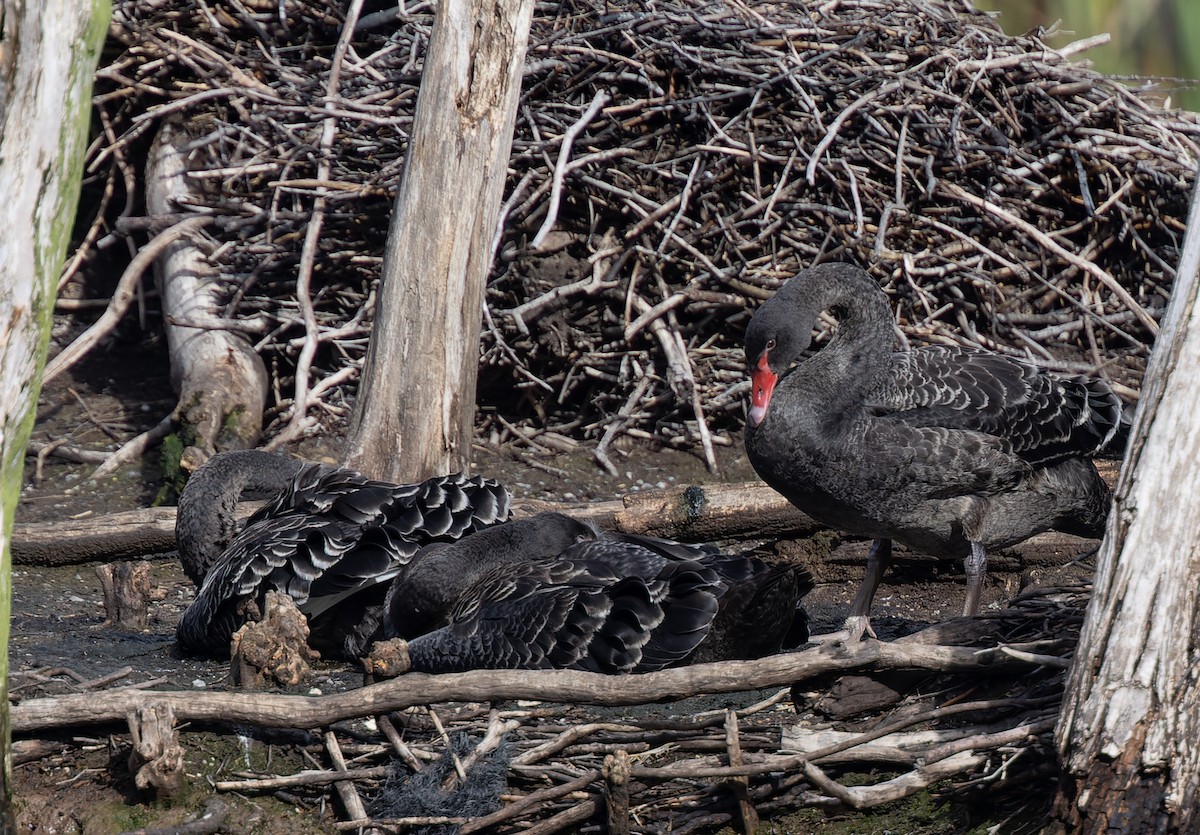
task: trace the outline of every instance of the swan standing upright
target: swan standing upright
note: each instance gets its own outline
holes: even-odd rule
[[[1111,494],[1089,458],[1117,442],[1122,425],[1122,404],[1104,380],[1062,376],[988,352],[939,345],[893,352],[895,329],[885,294],[866,272],[849,264],[829,263],[799,272],[757,310],[746,331],[745,351],[752,381],[752,400],[746,428],[746,447],[751,463],[762,479],[804,512],[836,529],[873,538],[866,575],[845,622],[852,641],[872,633],[868,619],[871,602],[891,555],[892,539],[933,557],[965,557],[967,587],[964,614],[977,613],[988,550],[1009,546],[1049,529],[1095,538],[1103,536]],[[818,316],[827,309],[838,324],[826,347],[805,359]]]

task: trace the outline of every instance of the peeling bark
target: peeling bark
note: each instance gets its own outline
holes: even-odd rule
[[[396,482],[416,481],[437,474],[469,468],[485,281],[492,261],[492,243],[504,186],[533,6],[532,0],[493,4],[480,0],[448,0],[439,5],[414,117],[413,132],[386,248],[375,323],[346,450],[345,464],[370,476]]]
[[[1200,397],[1200,305],[1196,305],[1200,277],[1200,192],[1194,192],[1189,225],[1171,300],[1148,370],[1130,447],[1116,488],[1114,510],[1099,558],[1093,595],[1069,677],[1057,737],[1063,772],[1054,815],[1059,826],[1074,832],[1200,832],[1200,616],[1200,450],[1200,421],[1195,410]]]
[[[61,271],[76,212],[91,114],[91,86],[111,11],[107,0],[46,0],[42,3],[0,1],[0,196],[0,345],[0,755],[0,829],[10,829],[9,791],[11,768],[7,695],[10,592],[10,536],[21,483],[26,443],[32,426],[47,351],[56,282]]]

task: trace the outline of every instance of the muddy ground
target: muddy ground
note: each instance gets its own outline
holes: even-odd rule
[[[157,601],[147,630],[132,633],[106,625],[99,583],[92,564],[53,569],[22,565],[14,566],[10,688],[14,698],[78,690],[87,682],[131,668],[116,684],[154,680],[171,689],[227,687],[227,664],[179,657],[173,646],[173,630],[193,591],[170,553],[152,559]],[[150,801],[134,788],[125,763],[128,753],[127,728],[91,728],[58,738],[50,751],[19,749],[14,781],[20,831],[109,833],[170,825],[192,817],[210,795],[209,781],[267,760],[279,774],[304,766],[285,735],[190,733],[185,742],[191,789],[172,803]],[[40,402],[34,445],[61,441],[80,448],[110,450],[159,421],[174,406],[165,359],[153,336],[112,339],[100,352],[48,386]],[[581,502],[609,499],[634,491],[684,484],[750,480],[754,476],[740,447],[720,449],[721,472],[709,474],[698,457],[675,451],[624,449],[613,458],[623,472],[618,478],[605,474],[586,453],[548,458],[510,449],[480,449],[475,450],[475,470],[502,478],[519,496]],[[939,833],[1034,831],[1048,800],[1049,783],[1041,781],[1038,791],[991,810],[938,802],[927,792],[870,815],[825,815],[809,812],[764,823],[764,831]],[[153,503],[162,485],[155,453],[102,485],[85,481],[92,466],[55,457],[29,458],[17,522],[51,521],[142,508]],[[905,556],[881,589],[872,619],[882,638],[904,634],[956,614],[963,596],[961,566]],[[866,543],[845,541],[830,532],[809,541],[737,543],[775,558],[800,560],[813,570],[820,583],[807,602],[815,632],[833,631],[841,623],[862,572]],[[281,832],[331,831],[337,816],[327,803],[286,796],[233,796],[222,798],[234,808],[227,831]],[[1031,583],[1087,575],[1088,563],[1059,568],[1075,554],[1060,550],[1054,554],[1009,552],[993,559],[985,604],[995,603]],[[325,692],[360,686],[361,674],[348,665],[319,664],[311,687]],[[336,457],[336,437],[307,440],[300,451],[310,457]],[[59,324],[55,340],[70,338],[73,325]]]

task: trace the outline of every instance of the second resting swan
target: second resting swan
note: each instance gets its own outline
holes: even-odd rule
[[[568,515],[547,513],[492,527],[455,542],[429,546],[396,578],[385,602],[385,629],[407,639],[411,670],[440,673],[482,668],[572,668],[612,674],[647,672],[681,664],[760,657],[807,640],[807,618],[798,601],[812,588],[812,577],[800,568],[772,565],[754,557],[719,554],[715,549],[632,535],[599,533]]]

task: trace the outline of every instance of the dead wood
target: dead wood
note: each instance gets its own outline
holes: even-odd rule
[[[223,320],[221,282],[204,250],[191,241],[179,240],[166,243],[157,263],[156,276],[163,305],[165,327],[170,353],[172,382],[180,396],[174,416],[192,445],[211,451],[253,446],[260,437],[268,383],[265,366],[244,335],[220,326]],[[186,145],[194,139],[177,121],[165,121],[152,143],[146,166],[146,202],[149,215],[169,215],[193,203],[194,192],[188,181],[190,152]]]
[[[175,692],[155,691],[153,699],[172,706],[181,721],[240,722],[277,727],[308,728],[433,702],[529,699],[601,705],[628,705],[683,698],[698,692],[720,693],[774,686],[814,676],[874,667],[958,671],[998,670],[1029,665],[998,652],[947,647],[866,642],[856,647],[828,646],[751,661],[704,664],[638,676],[616,677],[573,671],[476,671],[438,676],[414,673],[344,694],[309,697],[256,693]],[[13,732],[115,721],[146,700],[146,693],[117,690],[98,694],[31,699],[13,707]]]
[[[96,566],[95,573],[100,580],[107,622],[124,629],[138,630],[146,628],[148,620],[148,607],[151,594],[151,564],[143,561],[124,561]]]
[[[516,516],[532,515],[545,509],[569,513],[603,528],[694,541],[753,536],[804,535],[820,529],[820,525],[791,506],[785,499],[760,482],[681,487],[628,495],[622,500],[581,504],[518,500],[512,505]],[[12,550],[15,563],[28,565],[66,565],[174,551],[174,508],[153,508],[98,517],[49,523],[26,523],[14,525]],[[241,502],[238,507],[238,519],[247,518],[262,502]]]
[[[494,237],[505,185],[534,1],[445,0],[441,5],[431,35],[381,273],[375,321],[342,460],[372,477],[393,481],[416,481],[436,474],[469,469],[474,424],[482,310],[494,252]],[[314,313],[305,318],[312,340],[319,330]],[[298,367],[297,381],[308,378],[307,369]],[[297,396],[294,413],[304,405]]]
[[[749,793],[749,779],[743,776],[730,777],[729,785],[738,806],[743,835],[753,835],[758,830],[759,816]],[[728,765],[732,768],[738,768],[744,765],[737,714],[735,710],[726,708],[725,741],[728,759]]]
[[[129,760],[129,767],[138,788],[144,791],[151,791],[158,797],[166,799],[176,796],[180,791],[184,774],[184,752],[178,741],[174,712],[170,704],[160,703],[150,697],[129,712],[127,718],[133,745]]]
[[[608,831],[612,835],[630,835],[630,805],[629,776],[630,764],[628,754],[625,750],[618,750],[605,758],[603,770],[605,789],[605,802]]]
[[[503,737],[512,752],[503,808],[482,818],[371,819],[356,811],[337,830],[462,823],[464,831],[548,832],[604,818],[606,803],[614,800],[609,817],[616,830],[625,818],[646,831],[692,831],[697,827],[731,824],[805,804],[828,808],[868,808],[953,778],[962,791],[973,785],[989,789],[1042,768],[1063,681],[1061,667],[1042,664],[1055,641],[1068,648],[1077,635],[1083,605],[1079,594],[1024,594],[1011,609],[990,614],[991,637],[958,631],[980,647],[955,649],[914,640],[903,653],[900,644],[821,648],[756,662],[730,662],[643,676],[608,677],[569,673],[478,673],[436,677],[413,675],[351,693],[318,698],[256,694],[143,693],[140,698],[180,705],[198,719],[240,725],[288,717],[325,729],[323,746],[304,746],[308,752],[329,751],[332,768],[291,775],[239,774],[216,783],[218,791],[297,791],[324,797],[332,784],[362,781],[372,787],[398,765],[372,764],[392,755],[386,716],[377,743],[330,729],[327,723],[412,703],[413,708],[388,715],[405,725],[403,747],[410,769],[444,756],[450,735],[466,731],[485,742],[463,757],[464,773],[477,753]],[[932,680],[927,694],[912,692],[901,709],[869,720],[857,728],[817,729],[781,707],[786,688],[742,706],[661,717],[630,712],[622,721],[589,721],[585,703],[629,701],[731,691],[818,674],[844,662],[869,664],[858,669],[924,667]],[[13,708],[18,728],[29,733],[29,708],[68,700],[29,699]],[[850,785],[841,775],[882,767],[886,771],[867,785]],[[939,675],[932,667],[971,667],[970,675]],[[120,700],[128,690],[93,695],[93,700]],[[740,784],[741,806],[721,787]],[[982,688],[995,693],[992,698],[969,698]],[[551,701],[511,701],[536,694]],[[1018,643],[995,645],[1000,634]],[[433,710],[427,702],[453,697]],[[504,700],[488,707],[489,695]],[[97,719],[77,713],[77,722]],[[1018,647],[1016,660],[1005,652]],[[624,758],[627,770],[613,767]]]
[[[39,523],[18,523],[13,526],[12,554],[15,565],[61,566],[92,562],[104,562],[169,553],[175,550],[175,507],[155,507],[98,516]],[[243,520],[253,513],[263,502],[243,502],[238,505],[237,518]]]
[[[261,614],[252,600],[245,605],[255,606],[255,611],[247,614],[252,619],[233,634],[230,649],[230,676],[232,684],[251,690],[262,689],[268,681],[285,686],[295,686],[307,680],[311,672],[310,663],[321,656],[309,647],[309,625],[306,616],[300,612],[291,596],[284,592],[267,591],[263,605]]]
[[[175,547],[175,508],[149,508],[106,515],[93,518],[71,519],[41,523],[19,523],[14,525],[12,552],[14,564],[46,566],[60,566],[91,562],[105,562],[173,551]]]
[[[760,481],[731,484],[694,485],[628,494],[620,500],[579,504],[517,499],[513,504],[514,516],[527,516],[549,509],[567,513],[606,529],[692,541],[712,541],[720,539],[809,536],[825,527],[798,510]],[[174,551],[174,508],[151,508],[91,518],[62,520],[51,523],[19,523],[14,525],[11,548],[15,564],[53,566],[115,560]],[[1028,561],[1054,565],[1076,558],[1089,540],[1051,532],[1030,539],[1020,547],[1021,552],[1035,555]],[[241,502],[237,512],[238,520],[247,518],[262,502]],[[1116,462],[1099,462],[1105,478],[1116,478]],[[1004,554],[997,555],[995,563],[1003,568]],[[860,557],[852,557],[856,567]]]

